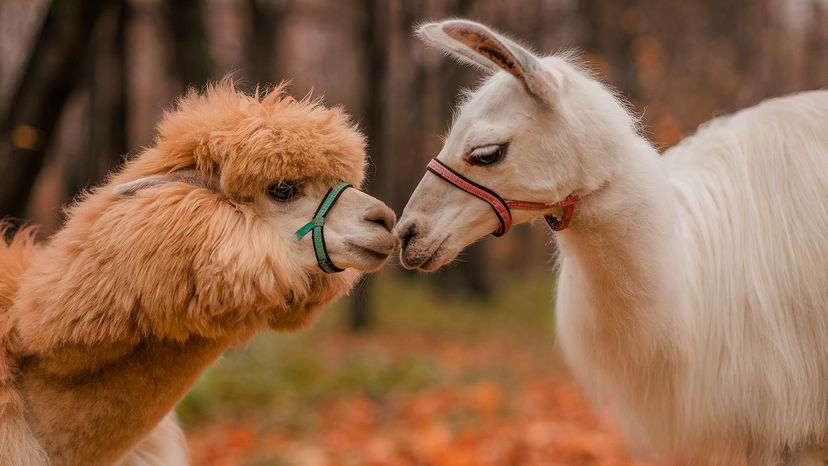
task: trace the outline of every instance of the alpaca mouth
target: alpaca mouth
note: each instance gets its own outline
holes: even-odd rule
[[[353,245],[352,247],[354,251],[358,254],[375,261],[383,261],[388,259],[390,253],[379,252],[373,249],[361,246]]]
[[[396,251],[396,241],[392,244],[381,243],[375,244],[362,244],[348,243],[347,245],[357,260],[357,268],[364,272],[375,272],[383,267],[392,253]]]

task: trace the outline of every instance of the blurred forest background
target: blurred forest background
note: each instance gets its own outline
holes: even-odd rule
[[[771,96],[828,85],[828,0],[53,0],[0,0],[0,216],[41,225],[44,238],[62,224],[61,207],[152,141],[155,123],[182,91],[231,74],[246,90],[290,79],[293,95],[322,95],[327,105],[344,105],[369,137],[369,190],[400,213],[430,158],[438,152],[460,89],[474,85],[481,76],[424,48],[411,34],[416,23],[457,15],[483,21],[547,53],[574,47],[597,73],[630,100],[655,144],[666,149],[711,117],[748,106]],[[353,296],[338,304],[313,330],[289,337],[266,336],[207,373],[180,411],[193,439],[196,464],[629,464],[610,423],[592,415],[559,369],[551,338],[551,251],[546,229],[523,227],[500,239],[485,239],[469,249],[455,265],[426,279],[393,266],[361,284]]]

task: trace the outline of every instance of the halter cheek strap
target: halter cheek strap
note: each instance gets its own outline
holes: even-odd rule
[[[339,182],[328,190],[319,205],[312,219],[306,224],[296,231],[295,236],[296,242],[311,232],[314,250],[318,265],[325,273],[336,273],[345,270],[336,266],[330,258],[328,254],[324,238],[324,226],[325,218],[342,193],[352,185],[344,182]]]
[[[445,181],[466,192],[487,202],[492,208],[497,217],[499,225],[492,235],[500,237],[509,231],[512,222],[511,209],[528,210],[548,210],[554,208],[564,207],[563,216],[559,219],[550,214],[544,216],[550,228],[556,231],[560,231],[567,228],[574,214],[575,204],[580,201],[580,196],[570,195],[562,201],[550,204],[515,200],[505,200],[495,192],[469,179],[446,165],[438,159],[432,159],[427,166],[427,170]]]
[[[497,217],[499,224],[493,235],[497,237],[501,236],[509,231],[511,224],[511,210],[506,201],[493,191],[470,180],[461,174],[452,169],[437,159],[432,159],[427,166],[428,171],[466,192],[487,202],[492,208]]]

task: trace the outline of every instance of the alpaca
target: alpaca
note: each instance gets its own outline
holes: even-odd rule
[[[451,261],[464,247],[491,232],[504,233],[510,225],[547,217],[560,251],[556,305],[557,337],[571,372],[596,402],[609,408],[636,452],[690,465],[824,465],[828,430],[828,266],[828,91],[814,91],[770,100],[735,114],[713,120],[676,147],[659,156],[619,98],[576,63],[571,55],[540,57],[485,26],[461,19],[423,25],[418,35],[447,54],[493,73],[461,106],[441,151],[412,195],[396,229],[402,241],[401,261],[404,266],[430,272]]]
[[[184,438],[172,410],[206,366],[214,362],[229,346],[243,344],[260,330],[293,331],[309,324],[323,307],[348,291],[363,272],[377,271],[396,248],[393,212],[381,202],[354,188],[342,191],[323,223],[327,258],[344,271],[330,275],[319,269],[312,238],[297,239],[296,231],[311,219],[329,187],[342,180],[357,187],[364,181],[365,139],[341,110],[324,108],[318,101],[291,99],[278,87],[264,96],[239,93],[230,82],[221,82],[202,93],[191,91],[162,120],[155,143],[68,209],[66,225],[42,246],[31,241],[31,230],[18,233],[7,246],[0,246],[0,401],[0,463],[4,465],[182,465],[188,462]]]

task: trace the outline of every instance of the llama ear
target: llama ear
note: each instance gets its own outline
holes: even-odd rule
[[[485,58],[457,41],[446,33],[442,28],[442,23],[432,23],[424,24],[418,27],[415,33],[421,40],[427,44],[440,50],[444,53],[462,63],[482,68],[484,71],[488,71],[493,73],[499,70],[498,66],[493,62]]]
[[[149,176],[113,186],[111,191],[117,196],[123,198],[130,197],[145,189],[165,184],[179,182],[188,183],[203,188],[209,189],[218,192],[217,183],[211,178],[194,169],[189,169],[172,172],[167,174]]]
[[[437,47],[446,53],[466,63],[471,63],[492,71],[503,69],[521,81],[529,94],[547,103],[551,101],[551,94],[556,86],[557,80],[553,73],[546,69],[535,55],[509,39],[492,31],[484,25],[466,20],[448,20],[437,23],[429,23],[422,26],[417,31],[420,38],[429,44]]]

